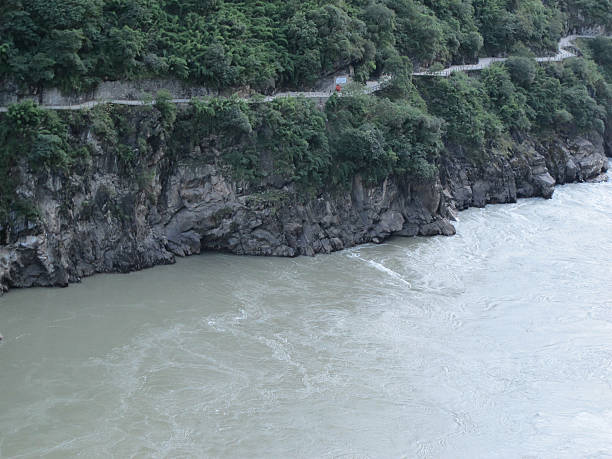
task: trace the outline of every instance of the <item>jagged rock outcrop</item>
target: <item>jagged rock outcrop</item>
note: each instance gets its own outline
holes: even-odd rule
[[[458,211],[471,207],[482,207],[489,203],[502,203],[515,202],[518,198],[531,197],[551,198],[556,184],[584,181],[594,178],[607,170],[607,160],[604,149],[604,139],[594,132],[590,138],[580,137],[565,141],[555,139],[545,144],[540,144],[528,141],[515,145],[511,155],[502,154],[494,155],[486,163],[478,165],[460,159],[455,155],[447,155],[442,162],[441,177],[445,192],[452,207]]]
[[[169,159],[162,144],[144,166],[149,175],[136,177],[120,173],[116,159],[97,147],[88,168],[67,177],[21,172],[24,176],[18,194],[37,204],[40,214],[38,224],[24,223],[7,236],[8,244],[0,245],[0,290],[16,287],[65,285],[97,272],[125,272],[173,262],[176,257],[214,250],[246,255],[294,256],[327,253],[367,242],[380,242],[393,235],[405,236],[455,234],[451,221],[456,210],[493,203],[515,202],[517,198],[531,196],[551,197],[555,183],[585,180],[597,176],[606,166],[603,137],[595,135],[566,141],[556,139],[544,145],[527,140],[513,147],[512,155],[496,154],[481,164],[475,164],[450,151],[442,158],[439,178],[432,183],[416,184],[398,177],[389,177],[380,184],[368,185],[357,175],[348,188],[307,196],[290,185],[254,189],[234,179],[216,153],[202,153],[199,147],[179,158]]]
[[[146,191],[134,191],[129,183],[124,183],[112,173],[100,171],[92,177],[73,177],[72,188],[79,190],[66,201],[61,200],[69,191],[62,180],[50,180],[34,184],[30,190],[32,199],[39,203],[42,224],[21,229],[16,241],[0,248],[0,282],[3,287],[46,285],[64,285],[96,272],[123,272],[173,262],[175,257],[199,253],[203,250],[217,250],[247,255],[295,256],[329,252],[367,242],[380,242],[394,233],[409,235],[452,234],[454,230],[441,211],[445,204],[439,184],[415,185],[401,182],[391,177],[378,186],[367,187],[356,175],[350,190],[327,193],[304,200],[290,188],[253,193],[242,189],[214,164],[194,164],[186,158],[166,177],[157,177]]]

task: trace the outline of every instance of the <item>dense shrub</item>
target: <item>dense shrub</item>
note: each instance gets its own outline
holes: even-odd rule
[[[612,0],[564,0],[563,2],[559,2],[567,12],[570,28],[574,28],[579,30],[583,28],[588,28],[596,26],[605,26],[609,31],[612,26]]]
[[[477,80],[460,73],[455,73],[449,78],[430,78],[421,82],[420,88],[428,106],[430,112],[446,121],[444,139],[446,143],[462,146],[474,157],[479,157],[485,148],[499,138],[503,127],[502,122],[493,112],[486,109],[491,106],[488,96],[481,83]]]
[[[597,63],[608,80],[612,82],[612,39],[603,37],[597,37],[597,38],[586,40],[586,42],[593,60]]]
[[[606,116],[606,108],[612,105],[609,87],[595,66],[583,60],[575,59],[570,59],[559,65],[551,66],[539,66],[534,81],[526,92],[527,102],[532,111],[532,117],[537,130],[560,129],[577,133],[595,129],[600,131],[603,120]]]
[[[437,172],[436,165],[441,145],[441,121],[430,116],[421,110],[403,101],[393,101],[362,95],[356,95],[352,97],[333,97],[328,101],[326,109],[329,122],[329,140],[334,168],[332,178],[334,182],[347,184],[354,174],[361,174],[368,182],[377,182],[391,174],[404,174],[414,180],[431,180]]]
[[[537,0],[522,0],[518,1],[496,0],[473,0],[477,23],[484,40],[485,49],[489,55],[511,52],[519,44],[524,44],[538,51],[553,49],[563,29],[563,16],[560,10],[552,5],[559,2],[541,2]]]
[[[505,63],[505,65],[511,77],[513,82],[526,88],[533,82],[537,70],[535,61],[526,57],[514,56],[508,59]]]
[[[526,96],[513,83],[509,71],[513,67],[507,65],[495,65],[483,71],[481,75],[483,86],[488,96],[490,108],[499,118],[507,129],[514,132],[527,132],[530,128],[531,124],[528,118],[528,112],[531,112],[526,105]]]
[[[569,59],[560,64],[533,65],[530,59],[516,58],[493,66],[481,72],[478,78],[470,78],[462,74],[455,74],[450,78],[432,78],[419,80],[419,88],[431,113],[445,120],[444,140],[448,145],[461,147],[475,159],[484,157],[487,148],[493,145],[504,135],[523,135],[531,132],[537,136],[556,131],[574,135],[594,130],[603,132],[604,121],[612,107],[612,90],[594,64],[584,59]]]
[[[41,109],[31,101],[21,103],[10,106],[8,112],[0,118],[0,233],[5,233],[9,219],[20,216],[31,217],[35,215],[35,210],[16,194],[16,190],[19,183],[19,175],[16,169],[17,164],[21,164],[33,170],[50,169],[67,169],[80,151],[72,149],[67,140],[68,133],[65,125],[56,113]]]

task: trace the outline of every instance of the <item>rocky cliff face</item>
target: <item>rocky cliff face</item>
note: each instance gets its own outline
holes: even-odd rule
[[[65,285],[97,272],[124,272],[174,262],[175,257],[199,253],[204,250],[219,250],[244,255],[294,256],[327,253],[367,242],[380,242],[392,235],[405,236],[455,234],[451,221],[456,210],[493,203],[514,202],[517,198],[532,196],[551,197],[555,183],[587,180],[597,176],[606,168],[605,141],[600,135],[564,141],[557,139],[546,144],[525,141],[513,147],[512,154],[496,154],[478,166],[449,151],[441,160],[439,179],[432,183],[415,184],[398,177],[389,177],[380,184],[368,186],[356,175],[349,188],[307,196],[290,185],[254,189],[234,179],[215,150],[203,151],[199,145],[179,157],[171,157],[162,143],[140,166],[148,172],[135,177],[121,171],[116,158],[104,151],[88,133],[93,152],[89,166],[68,176],[32,173],[22,168],[18,171],[22,176],[19,195],[37,204],[41,218],[35,224],[24,222],[5,235],[6,243],[0,246],[0,291],[15,287]]]
[[[537,143],[529,140],[513,145],[510,155],[494,155],[484,164],[476,165],[460,160],[454,155],[446,155],[442,162],[441,179],[451,207],[457,210],[463,210],[469,207],[482,207],[486,204],[515,202],[518,198],[533,197],[551,198],[556,184],[579,182],[596,179],[607,170],[607,161],[604,145],[604,140],[598,133],[592,133],[588,138],[582,137],[567,140],[553,139],[546,143]]]

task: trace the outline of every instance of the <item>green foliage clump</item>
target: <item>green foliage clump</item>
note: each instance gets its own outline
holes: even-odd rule
[[[596,38],[585,40],[586,42],[589,53],[593,60],[600,68],[607,81],[612,82],[612,39],[604,37],[596,37]]]
[[[516,87],[511,76],[513,71],[512,61],[507,61],[506,66],[495,65],[484,70],[481,75],[481,79],[483,87],[488,97],[488,103],[490,108],[501,121],[506,129],[512,132],[528,132],[531,126],[528,114],[531,112],[526,105],[526,95]]]
[[[564,17],[560,8],[560,2],[542,2],[538,0],[472,0],[478,26],[484,40],[484,47],[487,55],[497,55],[513,51],[517,45],[525,45],[537,51],[550,50],[556,48],[556,43],[563,31]]]
[[[561,65],[555,66],[540,66],[533,82],[524,92],[527,98],[527,102],[532,110],[534,127],[540,130],[559,130],[571,133],[579,133],[591,130],[602,130],[603,121],[606,117],[606,107],[610,107],[612,102],[609,85],[598,71],[594,64],[582,59],[569,59]]]
[[[303,98],[280,98],[267,103],[247,103],[238,99],[221,99],[215,98],[193,101],[190,111],[183,114],[177,122],[176,137],[190,142],[190,150],[197,144],[203,150],[213,151],[222,150],[224,159],[237,177],[253,184],[271,184],[276,187],[295,182],[303,190],[314,192],[327,185],[348,185],[354,174],[360,174],[369,182],[377,182],[390,174],[401,174],[416,180],[432,180],[437,172],[436,163],[441,146],[441,125],[439,120],[426,114],[423,110],[402,99],[391,100],[357,93],[341,97],[332,96],[322,113],[313,102]]]
[[[612,27],[612,0],[565,0],[563,5],[564,9],[567,13],[570,28],[578,29],[602,26],[608,30]]]
[[[263,172],[285,177],[292,181],[312,190],[318,189],[323,183],[332,164],[330,155],[324,114],[317,110],[313,103],[305,99],[295,98],[284,98],[275,100],[268,104],[261,104],[255,113],[253,126],[256,133],[256,140],[250,147],[271,156],[273,165],[271,171]]]
[[[485,147],[489,146],[498,139],[503,129],[503,125],[500,119],[492,110],[488,110],[491,104],[485,89],[480,81],[460,73],[455,73],[449,78],[430,78],[421,82],[420,88],[429,110],[432,114],[445,120],[445,130],[444,139],[446,143],[464,147],[473,157],[481,157]]]
[[[178,123],[178,137],[189,141],[191,145],[203,143],[207,149],[221,149],[225,160],[238,178],[254,183],[277,177],[288,182],[295,182],[305,188],[312,189],[322,184],[330,165],[330,160],[326,132],[325,117],[310,100],[298,98],[289,98],[277,99],[269,103],[257,103],[249,104],[237,98],[212,98],[192,101],[190,112],[185,113],[182,120]]]
[[[171,129],[176,119],[176,115],[177,109],[175,103],[172,102],[172,96],[168,91],[162,90],[157,93],[157,96],[155,102],[155,108],[159,111],[161,120],[162,127],[167,130]]]
[[[612,109],[612,90],[594,63],[584,59],[569,59],[559,64],[537,65],[529,59],[521,57],[507,60],[502,64],[496,64],[482,71],[478,78],[470,78],[462,74],[454,74],[449,78],[432,78],[419,80],[418,86],[430,112],[445,120],[444,140],[447,145],[461,147],[474,159],[484,158],[487,149],[494,146],[505,136],[522,136],[529,133],[540,135],[547,133],[563,133],[567,135],[576,135],[594,131],[603,132],[604,122]]]
[[[535,61],[526,57],[516,56],[511,56],[504,64],[510,75],[513,82],[523,87],[528,87],[533,81],[535,77],[537,69]]]
[[[375,183],[391,174],[406,175],[412,179],[426,181],[433,179],[437,171],[436,164],[441,147],[441,123],[439,119],[429,116],[420,109],[409,104],[405,101],[395,101],[363,95],[357,95],[350,97],[333,97],[327,102],[326,110],[329,125],[328,132],[334,170],[331,178],[336,183],[347,184],[354,175],[359,174],[368,182]]]
[[[67,141],[68,134],[66,126],[55,112],[42,109],[31,101],[26,101],[18,104],[11,105],[0,126],[1,145],[3,158],[9,163],[13,160],[26,159],[30,168],[39,169],[46,167],[57,168],[66,168],[70,166],[72,160],[70,147]]]
[[[250,134],[253,130],[249,116],[249,111],[248,104],[242,100],[234,97],[225,99],[224,98],[196,99],[191,102],[194,126],[196,130],[195,134],[199,136],[205,136],[210,135],[216,132],[219,134],[231,134],[235,137],[245,134]]]
[[[74,159],[80,155],[82,151],[73,149],[68,142],[68,132],[66,126],[55,112],[43,110],[31,101],[27,101],[10,106],[7,113],[0,118],[0,228],[6,229],[9,225],[9,221],[20,216],[31,218],[36,215],[33,207],[17,195],[16,191],[19,184],[19,176],[16,166],[21,163],[33,171],[39,171],[43,169],[66,170],[72,165]]]

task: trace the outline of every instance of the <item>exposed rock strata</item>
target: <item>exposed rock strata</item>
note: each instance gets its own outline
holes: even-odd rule
[[[484,165],[474,165],[464,161],[457,160],[455,155],[446,157],[443,161],[441,177],[451,205],[459,211],[470,207],[482,207],[486,204],[515,202],[518,198],[533,197],[551,198],[556,184],[586,181],[607,170],[607,160],[604,150],[604,141],[600,135],[591,133],[591,138],[580,137],[563,142],[559,139],[555,139],[544,145],[527,141],[515,146],[510,157],[502,155],[495,156]]]
[[[356,175],[350,189],[308,197],[301,196],[290,186],[271,187],[258,193],[233,180],[216,155],[203,156],[199,148],[178,160],[168,161],[161,146],[145,166],[152,173],[144,182],[119,173],[116,160],[99,149],[88,171],[68,177],[24,175],[19,194],[36,203],[41,216],[39,225],[24,224],[6,236],[10,243],[0,246],[0,291],[13,287],[65,285],[97,272],[124,272],[174,262],[175,257],[198,253],[204,250],[216,250],[245,255],[294,256],[327,253],[367,242],[380,242],[392,235],[405,236],[455,234],[451,221],[456,210],[493,203],[515,202],[517,198],[533,196],[551,197],[555,183],[587,180],[600,174],[606,168],[605,139],[596,135],[590,139],[580,138],[565,142],[558,140],[542,145],[526,142],[517,146],[510,156],[496,155],[480,166],[458,159],[460,155],[449,153],[442,158],[438,181],[430,184],[412,184],[391,176],[377,186],[368,186]]]

